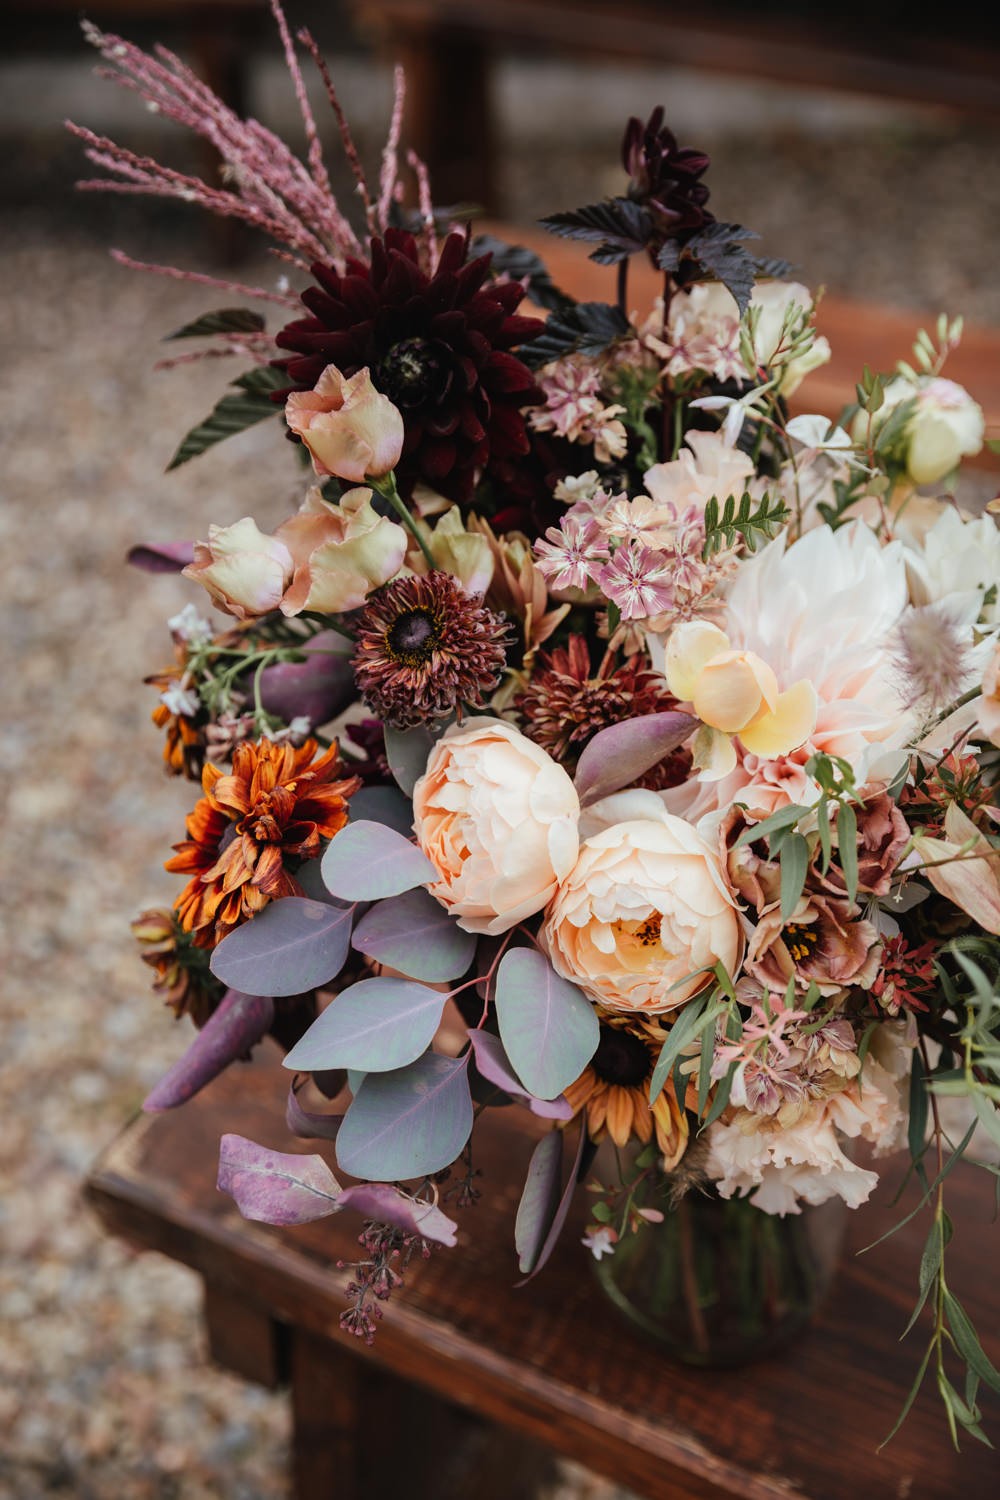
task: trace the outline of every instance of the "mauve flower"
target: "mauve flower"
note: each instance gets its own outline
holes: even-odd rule
[[[321,476],[332,475],[359,484],[367,478],[380,479],[392,471],[400,459],[404,438],[404,423],[399,411],[388,398],[375,389],[366,366],[347,379],[333,364],[327,366],[312,391],[290,393],[284,411],[288,427],[300,437],[312,456],[314,471]]]
[[[417,782],[413,795],[414,825],[419,845],[440,876],[429,889],[467,931],[499,935],[542,909],[574,865],[578,850],[579,799],[567,772],[514,727],[502,720],[480,717],[449,730],[431,751],[425,775]]]
[[[778,905],[760,915],[747,949],[746,970],[766,988],[781,993],[792,979],[803,991],[814,981],[823,996],[837,996],[847,986],[869,987],[877,974],[880,936],[872,923],[858,917],[856,904],[807,891],[803,894],[788,920],[783,919]]]
[[[278,538],[261,532],[252,518],[245,517],[228,527],[209,525],[208,542],[195,542],[193,562],[183,569],[184,576],[202,584],[220,608],[240,619],[251,619],[267,614],[279,607],[294,570],[293,558],[286,545]]]
[[[716,854],[692,826],[666,812],[653,792],[618,793],[587,810],[591,824],[621,813],[623,817],[585,840],[573,870],[564,877],[546,913],[542,936],[554,968],[610,1010],[656,1013],[675,1009],[712,982],[711,968],[720,961],[735,974],[743,946],[739,917]]]
[[[279,606],[283,614],[293,616],[306,609],[326,613],[342,613],[362,607],[369,593],[391,579],[402,566],[408,543],[408,533],[397,523],[376,513],[371,503],[372,493],[367,487],[348,490],[335,505],[324,500],[318,488],[311,488],[298,513],[279,527],[275,539],[285,546],[292,559],[294,574]]]

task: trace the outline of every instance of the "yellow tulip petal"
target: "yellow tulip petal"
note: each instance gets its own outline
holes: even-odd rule
[[[697,715],[705,724],[728,733],[736,733],[755,720],[761,711],[775,708],[779,697],[777,681],[771,668],[751,652],[725,652],[714,658],[704,667],[696,683],[691,700]]]
[[[778,697],[774,710],[764,709],[750,725],[739,732],[745,750],[768,759],[789,753],[803,743],[815,729],[818,707],[818,698],[813,684],[804,678]]]
[[[729,649],[729,639],[722,630],[706,621],[690,621],[675,626],[666,645],[663,671],[670,691],[679,702],[692,702],[696,685],[703,668],[712,658]]]
[[[703,726],[696,734],[692,743],[693,767],[700,772],[700,780],[710,782],[722,779],[734,769],[737,763],[735,748],[729,736],[708,726]]]

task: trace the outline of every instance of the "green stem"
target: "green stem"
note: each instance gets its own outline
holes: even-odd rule
[[[393,473],[390,473],[380,480],[368,478],[372,488],[392,506],[402,523],[415,539],[431,569],[435,570],[438,566],[432,552],[415,519],[408,510],[398,492]]]

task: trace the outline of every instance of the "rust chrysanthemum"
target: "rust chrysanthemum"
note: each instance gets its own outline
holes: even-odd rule
[[[344,767],[336,744],[316,760],[317,742],[311,739],[298,748],[265,740],[236,744],[230,774],[209,762],[202,775],[203,796],[186,822],[188,838],[175,846],[176,854],[164,868],[191,876],[174,905],[180,924],[199,947],[211,948],[236,926],[262,909],[272,899],[301,893],[293,872],[294,863],[319,856],[323,840],[331,838],[347,823],[349,798],[361,783],[357,777],[341,777]]]
[[[164,999],[178,1017],[188,1013],[197,1028],[203,1026],[213,1013],[224,993],[224,987],[210,972],[208,955],[181,926],[176,912],[166,909],[149,909],[141,913],[131,924],[131,930],[141,946],[141,958],[154,970],[153,991]]]
[[[665,1171],[675,1167],[687,1148],[689,1130],[685,1112],[675,1095],[670,1078],[651,1106],[649,1099],[650,1081],[659,1048],[619,1025],[602,1023],[597,1051],[579,1078],[563,1092],[575,1115],[582,1113],[590,1139],[597,1144],[608,1137],[621,1149],[634,1139],[645,1145],[655,1136]]]
[[[479,597],[467,594],[451,574],[437,569],[425,575],[402,578],[373,591],[356,621],[355,681],[366,703],[384,722],[400,730],[461,713],[463,704],[478,707],[497,686],[504,671],[509,633],[505,618],[484,607]]]
[[[371,242],[371,264],[349,259],[343,275],[319,261],[310,268],[317,285],[305,289],[301,299],[312,316],[292,322],[277,334],[277,346],[292,353],[280,362],[295,390],[313,389],[327,365],[333,364],[347,377],[367,366],[374,386],[398,407],[405,423],[405,443],[395,478],[406,496],[421,481],[458,503],[469,502],[478,475],[493,460],[508,460],[525,455],[530,447],[522,408],[543,401],[529,369],[509,351],[540,333],[542,322],[515,314],[525,292],[519,282],[488,282],[490,256],[468,259],[468,236],[453,232],[446,241],[433,275],[421,269],[416,238],[401,230],[391,229]]]
[[[529,685],[514,699],[514,707],[521,716],[523,732],[571,771],[587,743],[602,729],[632,718],[673,709],[677,706],[662,680],[639,652],[605,675],[593,673],[587,643],[581,635],[570,635],[565,646],[543,654]],[[684,751],[669,755],[635,784],[654,789],[675,785],[683,778],[691,762]]]

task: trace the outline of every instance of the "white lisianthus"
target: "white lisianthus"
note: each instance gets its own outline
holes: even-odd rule
[[[899,443],[899,456],[910,478],[917,484],[932,484],[952,472],[963,458],[978,453],[982,447],[984,434],[984,415],[982,409],[962,386],[943,377],[927,375],[914,380],[899,375],[885,385],[883,404],[875,415],[874,426],[876,432],[901,403],[915,399],[915,407],[904,427]]]
[[[413,789],[414,827],[420,847],[438,872],[438,880],[429,887],[431,894],[455,916],[459,926],[468,931],[499,935],[543,908],[575,864],[579,847],[579,799],[568,773],[543,750],[506,721],[476,716],[449,730],[431,751],[426,772]]]
[[[916,605],[946,603],[957,613],[990,626],[1000,625],[1000,529],[990,515],[964,520],[957,510],[949,506],[916,544],[909,545],[905,555],[912,602]]]

